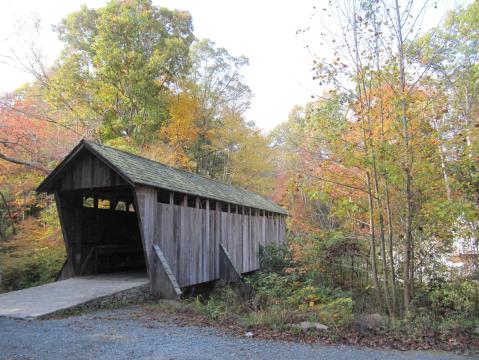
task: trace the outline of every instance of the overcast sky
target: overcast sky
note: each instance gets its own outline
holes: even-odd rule
[[[318,88],[311,78],[312,58],[304,48],[303,39],[296,36],[296,30],[309,24],[314,5],[320,6],[328,0],[283,0],[279,1],[267,0],[244,0],[240,1],[212,0],[154,0],[155,5],[187,10],[192,14],[196,37],[212,39],[219,46],[224,47],[233,55],[246,55],[250,61],[250,67],[245,71],[246,81],[255,95],[251,108],[246,115],[247,120],[252,120],[265,130],[270,130],[286,119],[292,107],[297,104],[302,105],[310,99],[312,94],[318,92]],[[105,4],[106,0],[2,0],[0,4],[0,54],[4,54],[22,45],[5,39],[23,22],[38,15],[42,23],[42,46],[51,63],[61,50],[61,44],[51,30],[51,25],[59,23],[66,14],[79,9],[81,3],[91,7],[99,7]],[[23,83],[32,80],[27,74],[10,65],[0,64],[0,92],[11,91]],[[454,1],[443,0],[441,10],[452,7]],[[437,12],[425,20],[432,23],[437,17]]]

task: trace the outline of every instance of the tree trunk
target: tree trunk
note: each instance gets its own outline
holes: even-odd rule
[[[9,219],[10,220],[13,234],[16,234],[16,230],[14,221],[13,216],[11,212],[10,208],[3,193],[3,192],[0,191],[0,196],[7,212]]]
[[[403,274],[404,288],[404,306],[406,311],[409,310],[411,297],[411,285],[412,281],[411,274],[412,229],[413,209],[412,184],[411,167],[411,151],[409,141],[409,134],[407,114],[406,89],[404,55],[404,46],[402,34],[402,24],[398,0],[395,0],[395,10],[397,31],[397,35],[399,58],[400,98],[401,112],[400,116],[402,124],[403,132],[404,158],[404,171],[405,189],[404,189],[406,205],[406,213],[404,235],[405,242],[404,244],[405,254]]]
[[[371,187],[370,175],[367,171],[366,176],[368,191],[369,218],[370,236],[370,242],[371,262],[371,266],[373,278],[373,283],[376,293],[378,302],[381,298],[379,283],[377,270],[376,253],[375,235],[374,214],[374,208]]]
[[[392,214],[390,204],[389,191],[388,187],[387,178],[385,180],[385,188],[386,206],[388,226],[388,246],[390,262],[391,279],[392,287],[392,302],[393,312],[396,313],[397,309],[397,291],[396,277],[394,265],[393,237],[392,220]]]

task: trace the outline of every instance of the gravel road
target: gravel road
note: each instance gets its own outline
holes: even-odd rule
[[[54,360],[93,359],[104,360],[141,359],[162,360],[173,359],[177,360],[210,359],[271,359],[278,360],[327,359],[336,360],[389,359],[393,360],[416,359],[438,360],[443,359],[472,359],[446,353],[422,352],[405,352],[386,350],[376,350],[344,346],[306,345],[277,341],[259,340],[252,338],[239,338],[223,334],[218,329],[195,327],[180,327],[171,323],[159,321],[147,322],[135,315],[134,309],[104,311],[61,319],[47,320],[19,320],[0,318],[0,359],[36,360],[43,359]]]

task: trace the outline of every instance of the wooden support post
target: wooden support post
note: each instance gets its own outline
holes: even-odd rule
[[[66,219],[65,219],[63,199],[59,192],[55,192],[54,194],[58,213],[60,221],[63,238],[66,250],[67,258],[56,278],[56,280],[62,280],[67,279],[74,276],[74,264],[72,260],[73,252],[69,242],[68,232]]]
[[[219,247],[221,242],[223,241],[222,238],[222,229],[221,225],[222,213],[221,215],[222,209],[222,204],[220,201],[216,201],[216,212],[215,217],[216,215],[215,224],[215,244],[214,248],[215,254],[214,252],[215,270],[215,278],[218,278],[220,272],[219,267],[220,259],[219,261],[220,256],[219,255],[220,251]]]
[[[209,199],[206,199],[205,208],[206,206],[205,213],[205,244],[204,244],[206,249],[211,249],[210,226],[210,204]],[[206,279],[211,272],[211,268],[212,268],[211,264],[213,259],[211,255],[211,251],[204,251],[202,255],[206,262],[203,266],[203,278]]]
[[[220,263],[220,278],[229,282],[239,282],[242,278],[241,273],[237,270],[231,257],[227,250],[221,242],[220,245],[220,255],[219,259]]]
[[[165,257],[158,244],[153,244],[154,256],[152,276],[152,296],[159,298],[174,299],[178,299],[182,294],[181,288],[179,286],[175,276],[172,272],[170,267]]]

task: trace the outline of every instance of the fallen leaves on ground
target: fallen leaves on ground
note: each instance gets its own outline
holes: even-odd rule
[[[472,338],[469,334],[444,334],[433,332],[426,337],[415,338],[407,334],[390,331],[359,331],[355,329],[332,329],[328,332],[311,329],[306,331],[280,330],[261,327],[244,327],[233,319],[224,319],[216,321],[210,320],[192,310],[184,309],[178,312],[173,312],[153,306],[145,305],[132,312],[130,316],[141,321],[146,327],[150,327],[155,322],[164,322],[182,326],[212,327],[223,330],[225,334],[243,338],[246,332],[253,332],[253,338],[262,339],[288,341],[309,344],[319,343],[329,345],[340,344],[393,349],[404,351],[415,350],[428,350],[445,351],[471,355],[479,355],[479,339]]]

